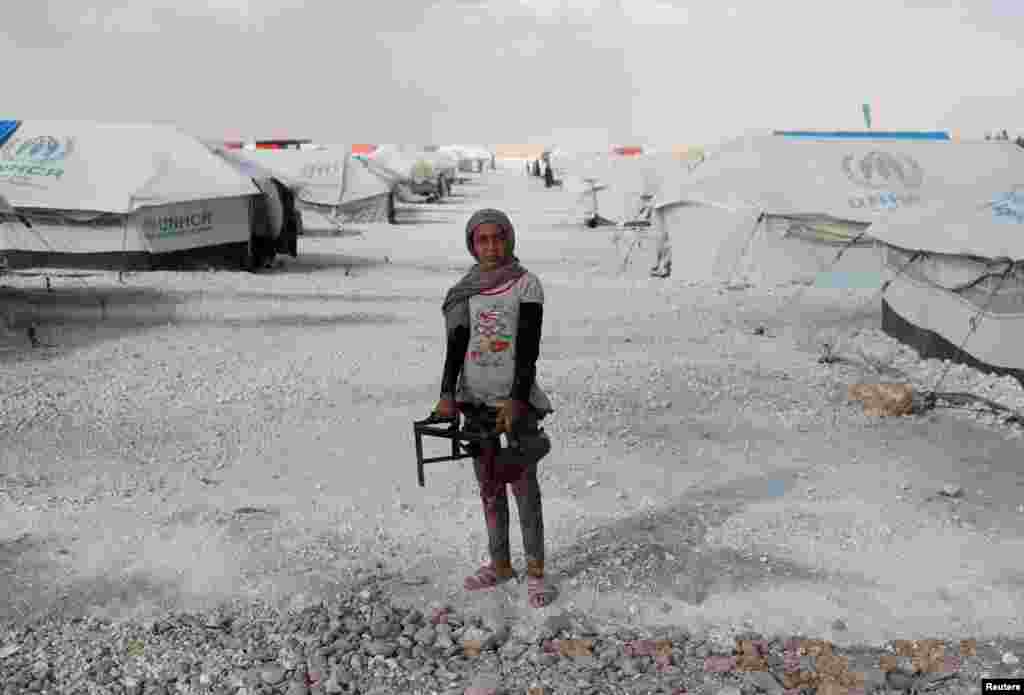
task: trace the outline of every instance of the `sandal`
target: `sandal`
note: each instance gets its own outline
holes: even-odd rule
[[[511,570],[508,576],[501,576],[493,564],[489,564],[479,568],[475,575],[471,575],[465,579],[464,584],[465,589],[469,591],[475,591],[493,587],[512,579],[516,576]]]
[[[539,609],[549,605],[554,601],[557,596],[557,590],[553,587],[547,586],[544,577],[538,577],[530,576],[527,581],[528,597],[529,605],[534,608]]]

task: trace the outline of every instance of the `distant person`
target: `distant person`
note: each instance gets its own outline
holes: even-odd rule
[[[671,277],[672,261],[672,251],[670,233],[664,213],[653,212],[653,223],[656,227],[656,263],[651,269],[651,276],[665,278]]]
[[[490,561],[463,582],[468,591],[490,588],[515,577],[511,562],[507,484],[511,487],[517,503],[525,552],[529,606],[540,608],[551,602],[554,593],[546,586],[544,570],[544,528],[537,465],[551,449],[550,441],[537,424],[552,411],[550,401],[536,383],[536,365],[540,349],[544,294],[540,280],[522,266],[514,254],[515,232],[510,219],[501,211],[486,208],[475,213],[465,227],[466,246],[478,263],[447,293],[443,305],[446,326],[447,344],[440,399],[433,413],[448,418],[460,413],[466,418],[466,430],[487,433],[497,430],[515,433],[519,448],[503,448],[496,442],[474,445],[474,466],[485,513]]]
[[[555,185],[553,173],[549,162],[545,168],[544,176],[546,188],[550,188]]]
[[[647,193],[641,194],[641,205],[636,217],[636,221],[641,223],[645,222],[649,224],[653,213],[654,198],[653,194]]]

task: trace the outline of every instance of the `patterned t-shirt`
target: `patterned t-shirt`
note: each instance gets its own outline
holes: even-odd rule
[[[520,303],[544,303],[544,293],[539,279],[531,273],[526,273],[519,279],[474,296],[469,299],[470,321],[470,340],[461,377],[458,400],[466,402],[484,404],[494,407],[497,401],[509,398],[515,375],[515,355]],[[541,395],[541,402],[537,403],[537,386],[530,400],[536,405],[545,405],[546,399]]]

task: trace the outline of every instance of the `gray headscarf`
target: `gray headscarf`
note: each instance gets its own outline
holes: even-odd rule
[[[442,310],[446,320],[446,334],[461,325],[470,326],[469,305],[469,298],[485,291],[517,279],[527,272],[513,253],[515,245],[515,230],[510,220],[504,212],[494,209],[482,209],[472,215],[465,228],[466,244],[471,255],[476,258],[473,242],[473,234],[476,228],[482,224],[491,223],[498,225],[506,234],[508,246],[508,263],[492,271],[483,272],[477,262],[458,283],[449,290],[443,303]]]

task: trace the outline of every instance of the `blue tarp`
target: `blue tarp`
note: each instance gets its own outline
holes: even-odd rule
[[[808,131],[773,131],[773,135],[787,137],[821,139],[855,139],[874,140],[878,139],[887,140],[940,140],[947,141],[951,139],[948,133],[939,131],[927,132],[902,131],[884,132],[860,131],[851,131],[847,132],[841,131],[824,132]]]
[[[16,130],[20,123],[19,121],[7,120],[0,120],[0,145],[3,145],[6,141],[14,132]]]
[[[814,287],[821,289],[876,289],[881,287],[886,280],[881,272],[848,272],[828,271],[818,273],[815,278]]]

